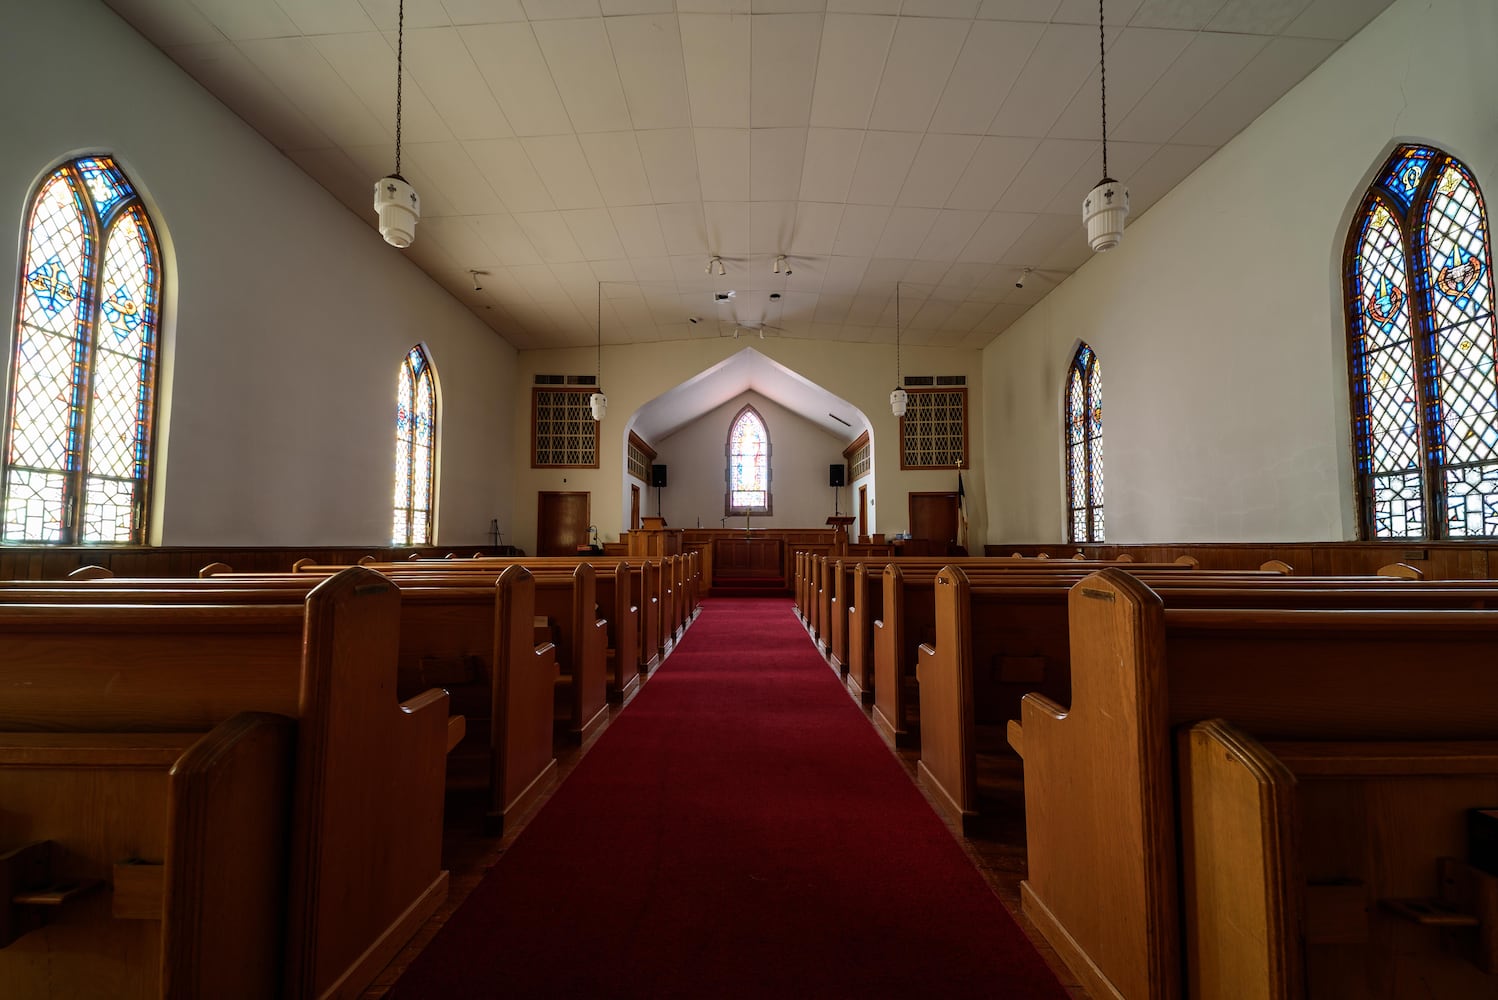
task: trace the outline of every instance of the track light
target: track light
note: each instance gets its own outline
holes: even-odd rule
[[[786,260],[786,256],[784,254],[776,255],[771,273],[777,274],[781,274],[783,266]]]
[[[486,270],[468,269],[472,279],[473,287],[473,292],[479,292],[484,289],[479,280],[480,276],[486,276],[490,273]]]
[[[706,273],[710,274],[725,275],[726,271],[720,255],[711,256],[706,269]]]
[[[1015,288],[1020,289],[1024,289],[1026,280],[1032,272],[1033,268],[1027,266],[1022,268],[1021,274],[1015,283]]]

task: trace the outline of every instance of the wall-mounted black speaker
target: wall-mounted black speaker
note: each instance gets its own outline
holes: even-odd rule
[[[846,485],[846,468],[843,463],[829,465],[829,481],[828,485],[832,487],[841,487]]]
[[[652,487],[663,488],[668,486],[668,467],[664,464],[653,464],[651,467],[651,480],[650,484]]]

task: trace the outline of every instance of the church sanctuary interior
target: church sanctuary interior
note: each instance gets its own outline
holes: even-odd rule
[[[1490,208],[1498,183],[1498,0],[0,0],[0,274],[12,275],[0,472],[0,998],[55,998],[1004,997],[1020,1000],[1384,1000],[1498,998],[1498,396]]]

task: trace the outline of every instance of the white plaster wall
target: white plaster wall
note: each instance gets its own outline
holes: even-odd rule
[[[989,539],[993,542],[1057,541],[1064,538],[1061,394],[1067,365],[1079,337],[1094,346],[1103,367],[1108,541],[1348,540],[1356,534],[1340,280],[1341,255],[1351,215],[1377,168],[1399,140],[1430,141],[1460,158],[1475,172],[1491,211],[1498,188],[1498,4],[1491,0],[1397,0],[1392,6],[1146,214],[1130,223],[1120,249],[1095,257],[983,351]]]
[[[681,430],[657,443],[659,462],[668,464],[670,485],[661,492],[663,510],[671,527],[724,527],[726,444],[729,427],[744,405],[753,405],[765,422],[770,440],[772,515],[750,519],[754,528],[804,527],[822,524],[833,511],[833,489],[827,485],[829,465],[842,462],[842,451],[849,439],[835,437],[805,418],[756,392],[747,392],[692,421]],[[744,517],[727,520],[727,527],[744,527]],[[838,491],[846,509],[847,488]]]
[[[0,234],[20,234],[25,203],[38,180],[61,161],[87,151],[112,154],[143,195],[165,244],[164,374],[155,542],[186,545],[388,544],[391,520],[396,369],[412,343],[426,342],[440,383],[437,542],[456,545],[485,542],[490,517],[511,518],[512,412],[516,352],[419,270],[97,0],[6,1],[0,38],[0,163]],[[19,235],[0,239],[0,275],[19,272]],[[14,302],[5,309],[14,330]]]
[[[742,347],[733,340],[711,337],[603,349],[602,384],[611,402],[600,430],[600,469],[529,469],[531,386],[536,372],[590,374],[597,364],[593,348],[520,352],[521,377],[514,407],[514,437],[517,456],[514,522],[504,526],[506,538],[534,552],[537,491],[580,490],[593,492],[592,515],[604,540],[616,540],[627,511],[625,448],[631,420],[640,407],[683,382],[725,360]],[[900,471],[897,420],[890,412],[887,398],[895,380],[894,344],[859,344],[776,338],[755,342],[754,349],[854,405],[871,423],[875,488],[870,487],[872,531],[891,535],[908,529],[908,491],[955,491],[956,471]],[[969,536],[979,544],[985,533],[985,501],[981,484],[984,431],[978,408],[984,391],[978,350],[905,345],[900,353],[905,374],[954,374],[967,376],[970,412],[969,447],[973,466],[963,474],[971,523]],[[808,523],[782,527],[822,527],[831,504],[825,466],[840,459],[843,442],[821,465],[823,509]],[[672,489],[668,487],[662,498],[673,528],[681,523],[672,515]],[[644,503],[646,513],[655,513],[654,489]]]

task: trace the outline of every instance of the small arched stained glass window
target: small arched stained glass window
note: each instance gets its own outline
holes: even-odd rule
[[[1432,146],[1403,146],[1395,151],[1366,195],[1348,237],[1345,273],[1352,417],[1361,534],[1367,538],[1453,538],[1498,536],[1498,401],[1490,238],[1482,197],[1474,178],[1460,162]]]
[[[1068,541],[1075,542],[1104,542],[1103,443],[1100,363],[1092,349],[1084,343],[1078,347],[1069,369],[1066,388],[1066,456],[1068,511]]]
[[[145,543],[157,389],[162,273],[160,248],[139,196],[117,165],[107,156],[87,156],[62,165],[42,181],[28,208],[7,413],[0,541],[39,543]]]
[[[770,514],[772,509],[770,486],[770,438],[764,421],[752,405],[744,405],[731,425],[727,444],[728,466],[727,473],[728,489],[725,513],[729,515],[758,514]]]
[[[396,441],[393,544],[409,546],[433,544],[434,474],[436,438],[436,393],[433,369],[423,347],[419,343],[410,350],[400,366],[397,383]]]

